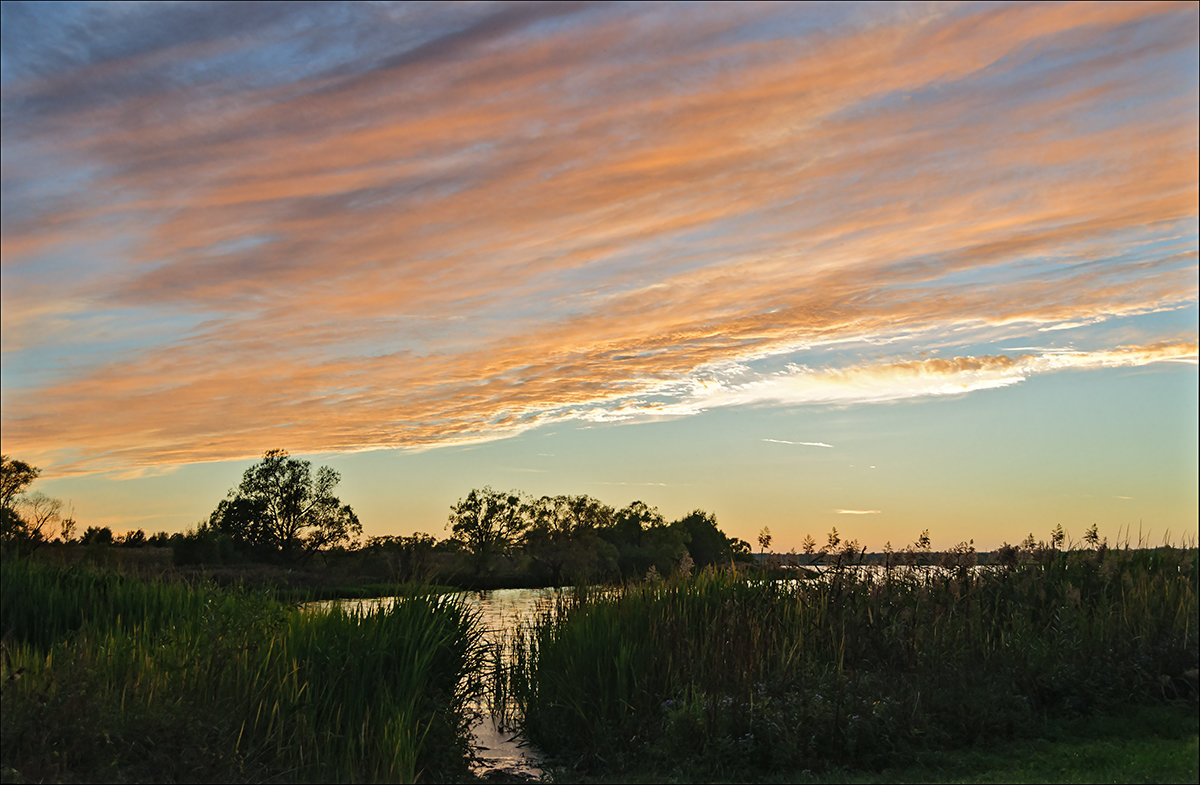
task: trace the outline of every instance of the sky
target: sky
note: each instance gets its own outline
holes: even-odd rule
[[[357,510],[367,536],[444,531],[449,507],[476,487],[593,496],[617,508],[641,499],[674,520],[697,508],[714,513],[725,533],[751,541],[767,525],[780,551],[835,528],[872,549],[911,542],[927,528],[936,548],[970,540],[983,550],[1062,526],[1077,542],[1093,522],[1112,540],[1197,540],[1199,9],[1196,3],[663,3],[3,3],[1,7],[2,445],[4,454],[42,467],[35,488],[65,500],[80,525],[179,532],[197,526],[265,451],[278,448],[341,472],[340,498]]]

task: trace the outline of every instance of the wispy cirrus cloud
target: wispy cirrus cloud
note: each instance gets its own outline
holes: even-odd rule
[[[806,442],[783,440],[769,438],[765,438],[761,440],[765,442],[801,446],[828,448],[832,448],[834,445],[822,442]]]
[[[1122,347],[1114,350],[1043,353],[1036,355],[940,358],[816,368],[795,364],[778,373],[764,374],[741,369],[720,380],[711,377],[692,381],[690,392],[665,401],[629,401],[591,414],[598,419],[630,420],[639,417],[685,416],[720,407],[773,404],[793,406],[806,405],[845,405],[894,402],[919,398],[959,395],[1015,385],[1037,375],[1062,371],[1145,366],[1161,362],[1197,362],[1197,343],[1181,342],[1141,347]]]
[[[849,404],[961,393],[1015,384],[1038,373],[1195,359],[1194,341],[1093,352],[844,363],[711,376],[717,368],[851,343],[904,340],[900,352],[956,331],[990,327],[1081,333],[1096,325],[1196,303],[1195,6],[1168,4],[1001,5],[903,9],[542,5],[183,7],[74,8],[92,38],[44,36],[53,46],[9,48],[17,32],[49,23],[20,4],[6,4],[3,202],[5,449],[78,469],[162,465],[256,455],[268,444],[315,452],[473,443],[568,419],[633,420],[742,404]]]
[[[841,515],[868,515],[881,514],[882,510],[868,510],[846,509],[837,509],[832,512]]]

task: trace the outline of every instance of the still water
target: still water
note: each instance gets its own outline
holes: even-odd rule
[[[521,624],[530,625],[542,612],[553,609],[558,598],[571,591],[569,587],[564,589],[506,589],[457,593],[468,607],[478,613],[483,631],[483,641],[488,644],[500,642],[505,636],[515,632]],[[495,719],[483,703],[473,706],[479,713],[472,732],[479,762],[475,769],[476,774],[502,773],[520,778],[539,779],[543,777],[536,752],[527,746],[519,736],[498,727]],[[343,608],[369,610],[392,605],[398,600],[394,597],[375,598],[314,603],[317,608],[336,604]]]

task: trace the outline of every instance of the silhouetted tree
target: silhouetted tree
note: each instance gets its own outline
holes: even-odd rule
[[[6,544],[15,544],[19,549],[37,542],[36,534],[18,509],[20,498],[27,488],[40,474],[41,470],[22,461],[12,460],[6,455],[0,455],[0,540]]]
[[[238,495],[232,490],[231,496],[221,501],[216,509],[210,516],[207,527],[226,536],[241,550],[252,550],[262,552],[281,551],[280,546],[270,529],[264,502],[259,498]]]
[[[400,581],[427,580],[430,576],[430,558],[438,542],[432,535],[418,532],[410,536],[376,536],[368,539],[363,550],[366,555],[377,563],[382,563],[389,578]]]
[[[207,564],[223,564],[237,561],[242,555],[237,553],[238,546],[229,534],[219,531],[206,522],[201,522],[196,528],[183,534],[172,535],[170,539],[173,555],[173,560],[176,565]]]
[[[238,488],[230,491],[229,498],[221,502],[210,517],[209,526],[227,535],[237,544],[270,550],[286,555],[293,555],[301,551],[309,553],[319,548],[345,544],[361,533],[361,525],[350,506],[342,504],[333,492],[341,476],[329,466],[321,466],[313,476],[311,462],[290,457],[284,449],[265,452],[262,460],[247,469]]]
[[[643,565],[648,569],[652,566],[657,568],[658,572],[664,576],[668,576],[678,571],[685,562],[685,557],[689,556],[687,546],[687,533],[679,527],[669,526],[664,523],[658,523],[650,526],[643,532],[641,554],[642,562],[632,565],[635,569]]]
[[[102,546],[114,544],[114,535],[110,527],[103,527],[89,526],[80,537],[80,544]]]
[[[687,516],[673,524],[687,533],[687,548],[696,567],[701,568],[712,565],[727,565],[733,556],[729,540],[718,528],[715,515],[699,510],[694,510]]]
[[[184,535],[177,533],[173,534],[163,531],[159,531],[149,536],[146,541],[147,546],[160,547],[169,547],[175,542],[182,539]]]
[[[616,512],[611,527],[622,542],[634,544],[640,544],[643,532],[655,526],[664,525],[665,519],[657,509],[639,500],[631,503],[626,507]]]
[[[734,537],[727,537],[733,560],[737,562],[750,562],[753,560],[751,547],[750,543],[742,539]]]
[[[658,509],[639,500],[614,513],[612,524],[599,531],[600,536],[617,550],[620,574],[626,579],[643,577],[652,565],[660,573],[668,575],[676,568],[686,548],[682,531],[670,529]]]
[[[68,544],[72,542],[77,523],[73,516],[69,516],[63,518],[59,523],[59,535],[60,539],[63,543]]]
[[[7,455],[0,455],[0,504],[7,508],[12,504],[15,497],[26,489],[40,474],[40,469],[24,462],[10,459]]]
[[[543,579],[559,586],[568,581],[590,581],[604,575],[616,565],[616,552],[612,546],[599,538],[598,531],[611,523],[614,513],[608,506],[588,496],[544,496],[526,506],[529,526],[524,535],[525,552]]]
[[[770,547],[773,537],[768,527],[764,526],[760,531],[757,538],[758,542],[760,545],[760,553],[765,552]]]
[[[30,493],[26,492],[15,498],[14,505],[18,508],[17,519],[19,526],[19,538],[29,547],[35,547],[45,541],[46,537],[44,531],[47,526],[55,526],[61,519],[63,503],[60,499],[50,497],[39,491]]]
[[[500,492],[487,487],[480,490],[475,489],[451,508],[448,524],[451,528],[453,537],[463,543],[473,556],[475,575],[480,575],[496,554],[507,552],[522,537],[528,525],[523,502],[518,491]]]
[[[126,547],[143,547],[146,543],[146,536],[144,530],[139,529],[137,530],[128,532],[119,539],[119,544]]]

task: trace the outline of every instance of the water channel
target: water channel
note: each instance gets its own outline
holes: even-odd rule
[[[544,776],[537,754],[517,735],[500,727],[482,699],[473,707],[479,714],[472,730],[477,758],[474,773],[482,777],[499,776],[508,779],[538,780]],[[566,589],[507,589],[461,592],[460,596],[468,608],[478,613],[483,631],[483,641],[487,644],[497,643],[524,623],[531,623],[541,613],[554,607],[556,601]],[[342,608],[367,610],[389,606],[397,600],[394,596],[368,599],[333,601]],[[323,602],[316,605],[327,606],[333,603]]]
[[[488,705],[481,699],[471,707],[477,711],[477,719],[472,729],[477,762],[473,770],[478,776],[512,780],[538,780],[544,777],[537,752],[516,734],[499,726]],[[490,645],[501,641],[523,624],[530,624],[544,611],[552,609],[563,592],[570,592],[572,587],[533,589],[504,589],[481,591],[467,591],[458,593],[468,608],[478,613],[483,631],[483,643]],[[388,607],[396,601],[396,596],[353,600],[349,599],[314,603],[318,608],[336,604],[347,609],[369,610],[381,607]],[[884,568],[877,565],[849,568],[862,571],[879,572]],[[816,571],[821,574],[831,573],[830,569],[817,566]],[[805,579],[795,578],[784,581],[789,584],[798,584]]]

